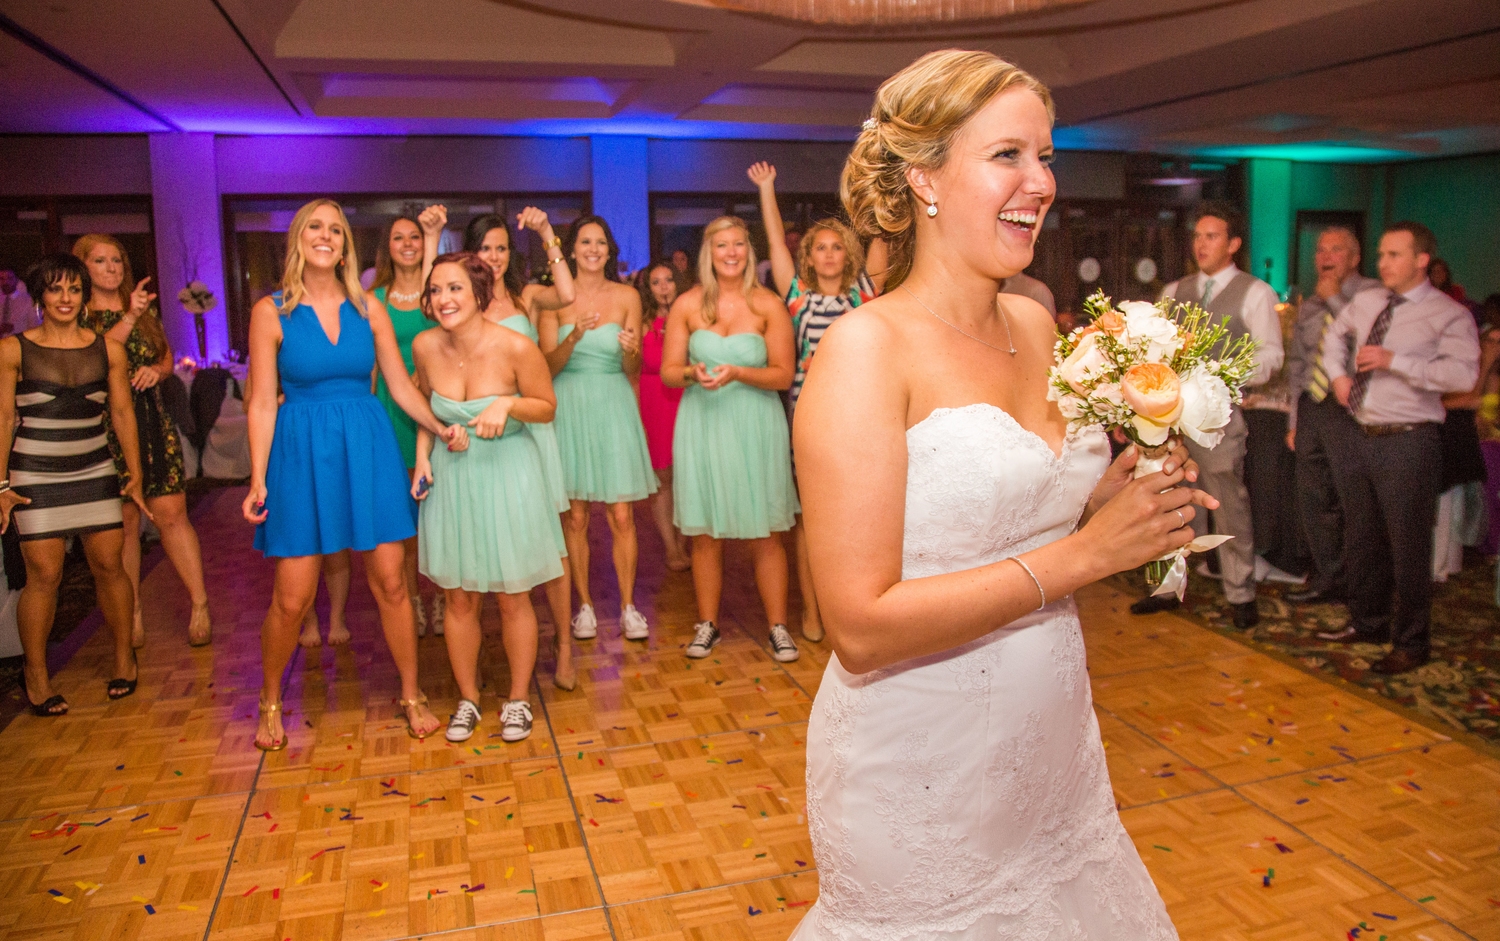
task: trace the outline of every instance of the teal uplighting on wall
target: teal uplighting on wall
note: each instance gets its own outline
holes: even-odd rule
[[[1288,287],[1288,266],[1290,235],[1293,225],[1293,209],[1290,201],[1292,164],[1288,159],[1256,159],[1246,160],[1246,177],[1249,209],[1248,213],[1249,273],[1269,281],[1278,293],[1284,293]]]
[[[1227,158],[1262,159],[1328,163],[1373,163],[1413,159],[1414,153],[1403,151],[1358,146],[1323,143],[1293,143],[1285,144],[1214,148],[1208,148],[1192,151],[1196,156]]]

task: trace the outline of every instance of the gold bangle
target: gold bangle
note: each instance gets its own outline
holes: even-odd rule
[[[548,261],[548,265],[555,265],[561,263],[565,263],[566,259],[561,255],[556,258],[550,259]]]
[[[554,235],[554,237],[544,243],[544,247],[556,247],[560,248],[562,243],[559,236]]]

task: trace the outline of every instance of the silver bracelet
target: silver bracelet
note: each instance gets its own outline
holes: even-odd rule
[[[1047,600],[1045,592],[1040,581],[1030,567],[1019,557],[1012,557],[1011,560],[1017,563],[1026,573],[1034,583],[1038,590],[1041,600],[1038,610],[1039,610],[1047,605]]]

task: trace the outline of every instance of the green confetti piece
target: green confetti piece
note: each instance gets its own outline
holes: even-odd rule
[[[535,889],[522,889],[524,890],[519,890],[517,894],[531,894],[535,895],[537,894]]]
[[[1153,844],[1153,848],[1154,848],[1168,852],[1172,852],[1171,848],[1169,847],[1157,844]]]
[[[584,754],[581,750],[577,754],[577,759],[581,760],[584,756]]]
[[[1426,897],[1417,899],[1417,903],[1426,903],[1431,902],[1436,900],[1436,896],[1428,896]]]

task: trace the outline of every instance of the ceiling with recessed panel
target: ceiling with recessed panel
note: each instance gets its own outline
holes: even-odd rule
[[[490,134],[635,134],[707,138],[848,139],[866,115],[878,83],[926,51],[954,46],[989,50],[1019,63],[1050,85],[1057,100],[1059,146],[1210,154],[1319,152],[1326,159],[1393,159],[1500,149],[1500,2],[1487,0],[1109,0],[56,0],[0,0],[0,133],[203,131],[225,133]]]

